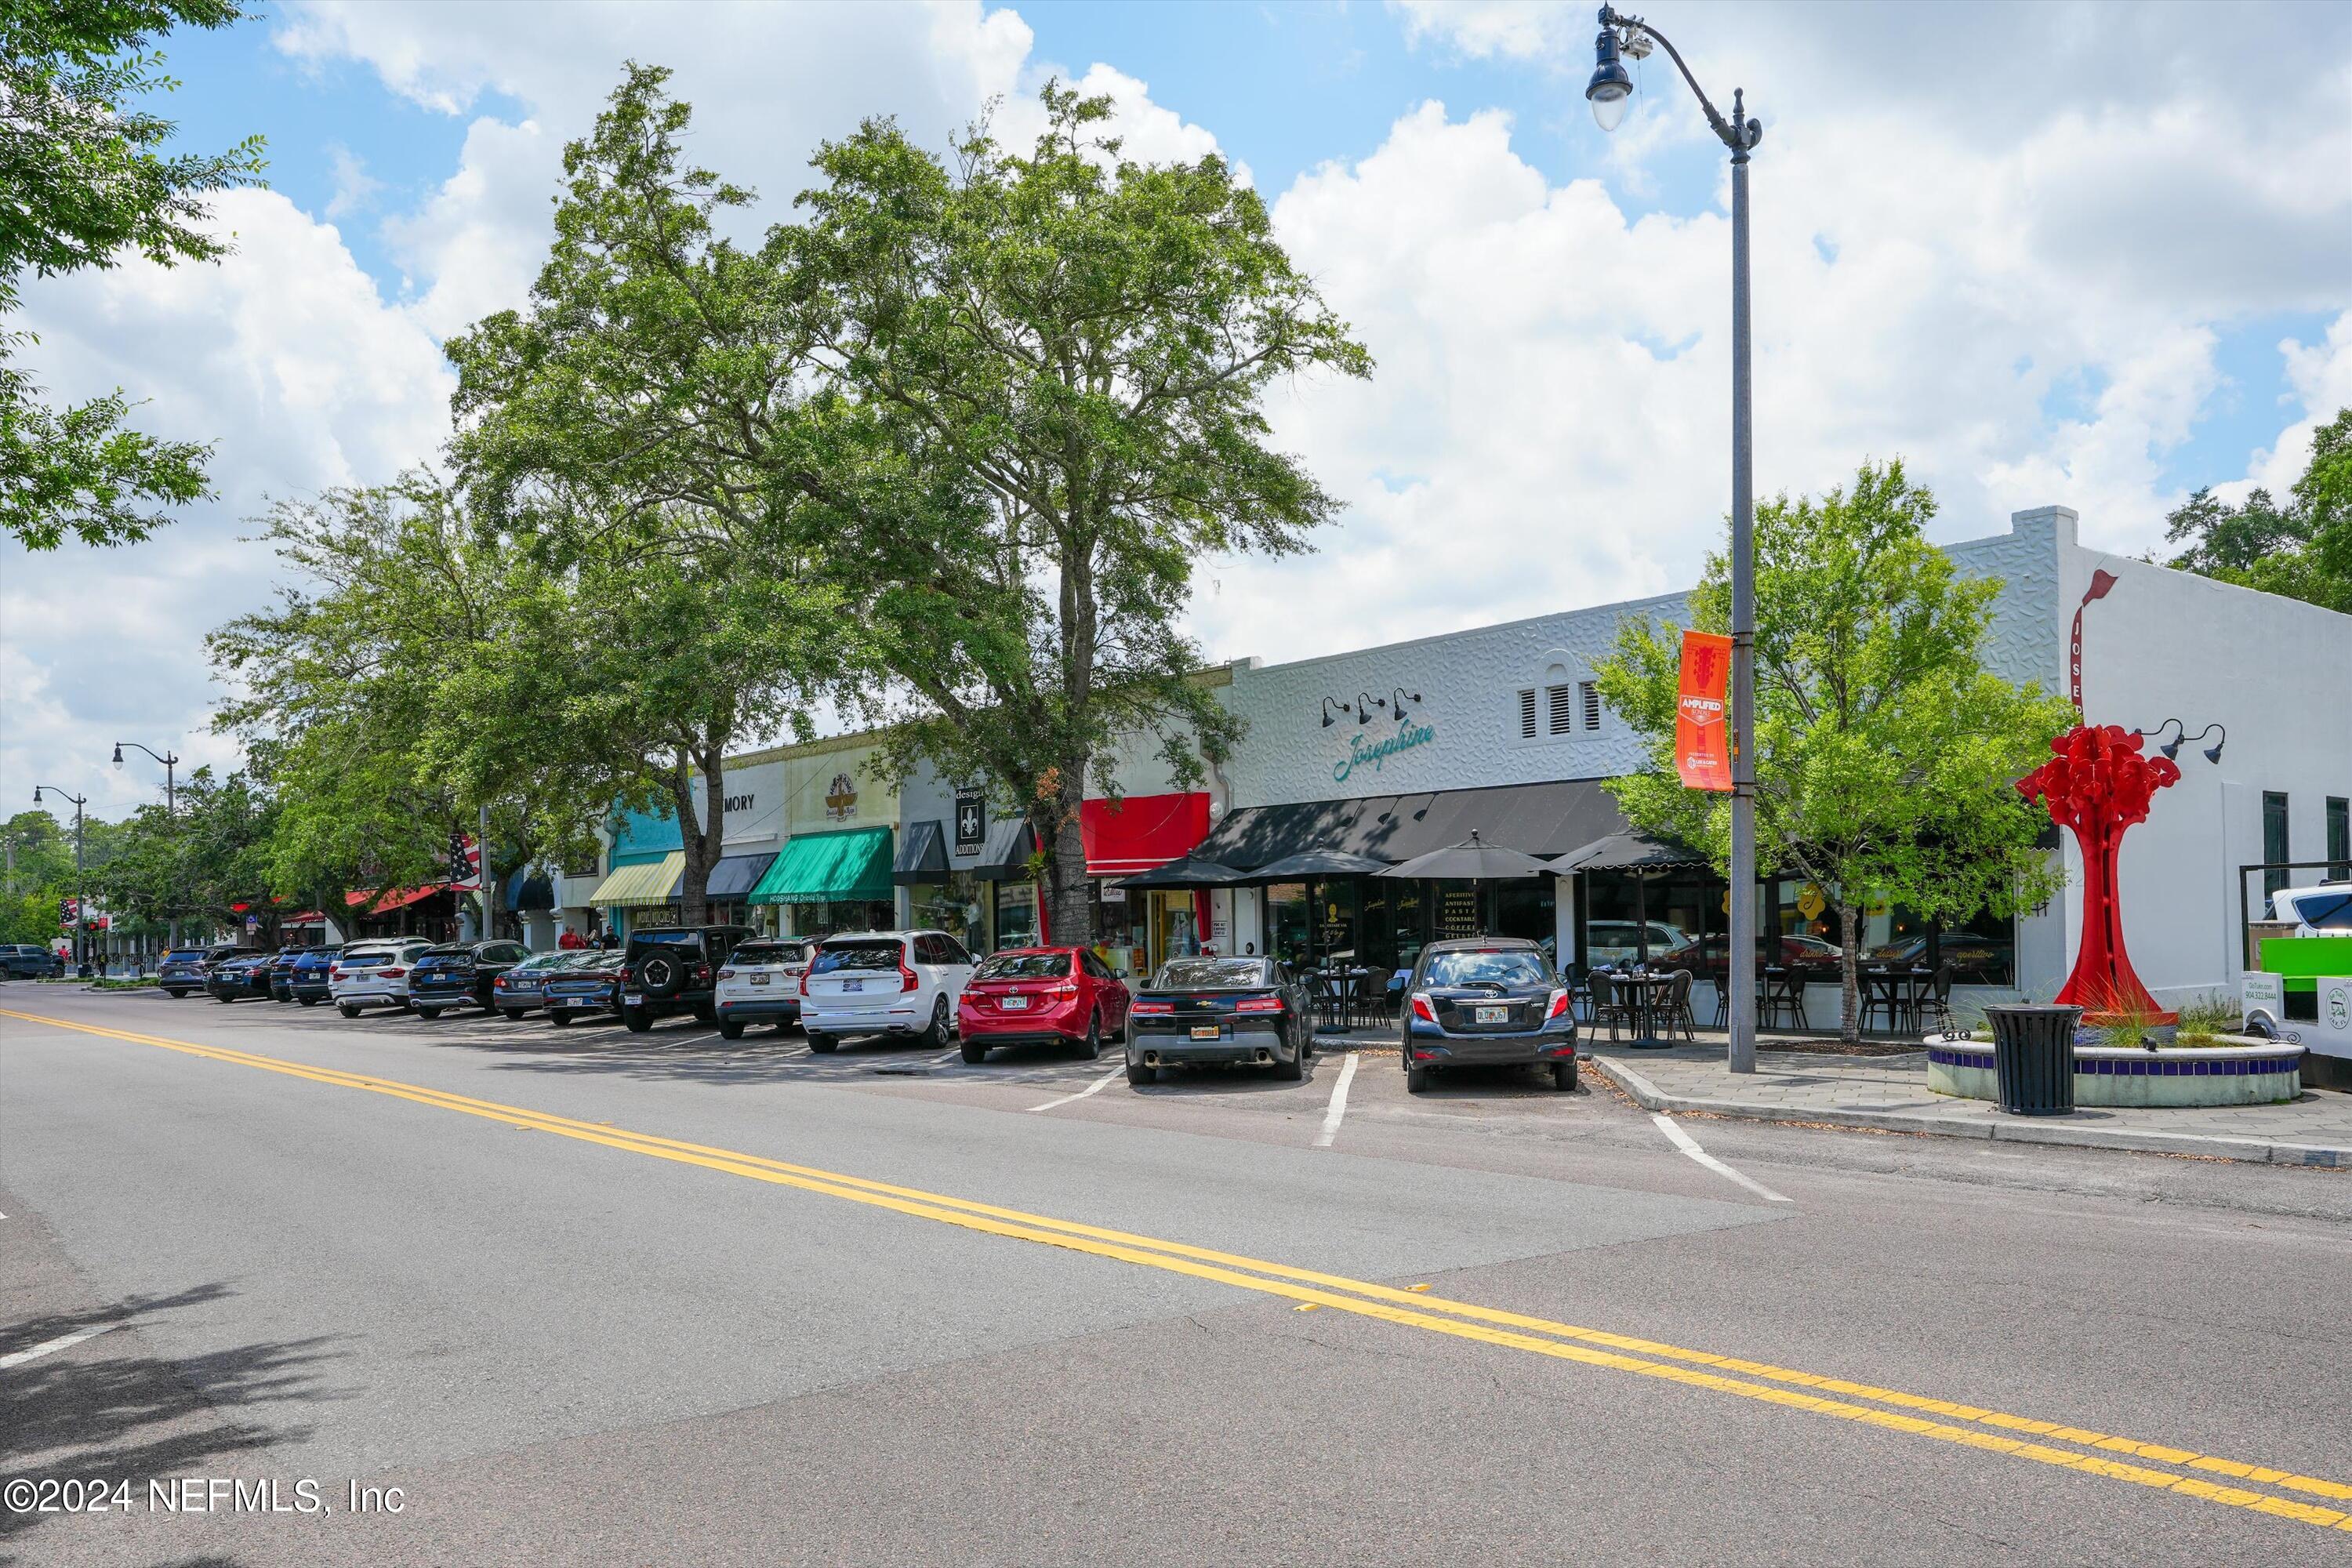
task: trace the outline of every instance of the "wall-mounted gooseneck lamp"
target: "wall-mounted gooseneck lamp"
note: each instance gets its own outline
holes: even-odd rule
[[[1392,689],[1391,699],[1393,705],[1391,710],[1397,717],[1402,718],[1407,700],[1417,706],[1423,700],[1419,692],[1406,693],[1402,687]]]
[[[1360,726],[1370,723],[1372,708],[1377,705],[1384,710],[1387,706],[1385,699],[1374,698],[1364,692],[1359,692],[1357,700],[1357,712]]]
[[[1323,700],[1321,727],[1330,728],[1336,722],[1331,713],[1334,706],[1342,713],[1353,711],[1345,701],[1338,701],[1327,696]]]

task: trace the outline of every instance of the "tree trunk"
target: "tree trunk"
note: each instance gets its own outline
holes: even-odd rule
[[[692,784],[695,773],[691,754],[682,751],[668,776],[673,805],[679,824],[684,866],[680,888],[680,924],[690,927],[707,923],[709,876],[716,857],[712,852],[718,835],[704,826],[703,814],[695,811]],[[723,802],[718,780],[706,776],[705,802],[714,828],[723,826]]]
[[[1092,945],[1098,938],[1086,864],[1080,809],[1083,802],[1084,761],[1063,768],[1059,790],[1043,805],[1052,815],[1049,822],[1036,824],[1040,841],[1050,847],[1046,880],[1042,891],[1046,929],[1043,936],[1056,945]]]
[[[1842,991],[1841,1039],[1848,1044],[1859,1044],[1861,1033],[1860,993],[1858,970],[1863,911],[1854,904],[1841,902],[1838,908],[1842,941],[1840,963]]]

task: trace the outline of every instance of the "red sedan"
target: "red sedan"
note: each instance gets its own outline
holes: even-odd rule
[[[1088,950],[1071,946],[1003,950],[983,961],[974,971],[959,1002],[958,1021],[963,1061],[979,1064],[992,1047],[1030,1044],[1057,1044],[1089,1058],[1097,1057],[1105,1039],[1124,1039],[1129,997],[1128,988]]]

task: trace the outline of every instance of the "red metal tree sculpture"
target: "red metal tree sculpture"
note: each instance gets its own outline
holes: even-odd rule
[[[2074,970],[2055,1000],[2084,1007],[2086,1022],[2100,1023],[2102,1015],[2132,1015],[2158,1023],[2175,1023],[2178,1015],[2160,1010],[2133,970],[2126,950],[2117,900],[2116,872],[2118,846],[2126,828],[2147,819],[2154,792],[2175,784],[2182,774],[2170,757],[2143,755],[2144,737],[2118,727],[2079,724],[2052,742],[2053,758],[2017,783],[2021,795],[2043,802],[2053,822],[2074,834],[2084,866],[2083,933]]]

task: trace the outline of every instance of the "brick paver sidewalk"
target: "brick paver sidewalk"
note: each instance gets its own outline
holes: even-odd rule
[[[2352,1095],[2311,1089],[2288,1104],[2206,1109],[2087,1109],[2065,1117],[2010,1117],[1988,1102],[1949,1099],[1927,1089],[1924,1051],[1873,1058],[1779,1048],[1759,1053],[1755,1075],[1732,1075],[1720,1042],[1646,1051],[1599,1040],[1589,1046],[1591,1065],[1649,1110],[1704,1111],[1763,1120],[1865,1126],[1941,1135],[2204,1154],[2279,1163],[2352,1166]]]

